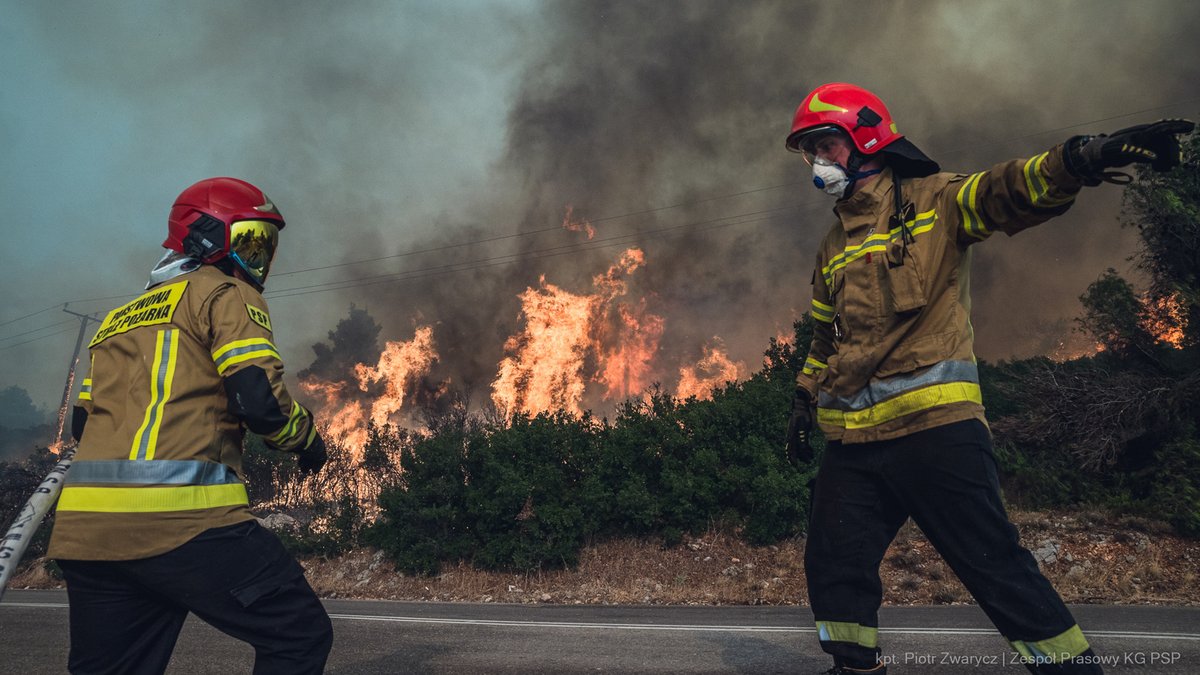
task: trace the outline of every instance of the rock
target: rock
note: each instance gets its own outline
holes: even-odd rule
[[[299,523],[295,518],[286,514],[280,513],[272,513],[258,521],[264,527],[273,531],[290,530],[297,530]]]
[[[539,597],[540,602],[549,602],[552,600],[552,596],[548,593],[542,593]]]
[[[1058,542],[1050,540],[1045,540],[1039,544],[1038,548],[1032,552],[1034,557],[1039,563],[1046,564],[1051,564],[1057,561],[1059,551],[1061,547]]]
[[[741,570],[737,565],[732,565],[722,570],[721,573],[722,576],[729,576],[731,577],[740,574]]]

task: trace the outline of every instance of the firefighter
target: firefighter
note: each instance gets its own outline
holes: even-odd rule
[[[786,146],[810,162],[816,187],[834,197],[837,220],[825,236],[815,260],[811,314],[816,324],[810,350],[799,374],[788,440],[789,457],[812,458],[806,439],[814,417],[829,441],[817,474],[805,564],[820,646],[835,659],[830,673],[886,673],[877,643],[877,611],[883,596],[878,566],[899,528],[911,516],[1033,673],[1101,673],[1084,634],[1029,552],[1023,548],[1002,504],[991,440],[982,405],[969,312],[970,257],[972,246],[1001,231],[1009,236],[1068,211],[1081,187],[1123,180],[1111,170],[1138,161],[1162,172],[1180,164],[1179,134],[1193,130],[1191,122],[1171,120],[1124,129],[1109,136],[1077,136],[1031,158],[1011,160],[971,175],[947,173],[901,134],[882,100],[859,86],[831,82],[812,91],[797,108]]]
[[[72,432],[80,445],[60,497],[48,555],[58,560],[68,587],[70,614],[69,670],[74,673],[163,673],[189,611],[221,631],[255,646],[255,673],[320,673],[333,642],[330,620],[293,556],[251,514],[243,481],[242,442],[246,429],[262,436],[269,448],[296,453],[302,473],[319,473],[327,454],[310,412],[291,397],[283,383],[283,364],[273,341],[270,316],[261,294],[285,219],[259,188],[238,179],[221,177],[200,181],[182,192],[170,212],[165,254],[152,271],[144,295],[108,313],[89,345],[91,366],[73,413]]]

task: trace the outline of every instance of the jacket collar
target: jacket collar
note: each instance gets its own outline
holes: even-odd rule
[[[868,215],[874,217],[880,213],[880,208],[890,208],[893,183],[893,173],[891,167],[885,167],[883,171],[864,189],[857,191],[847,199],[839,200],[833,210],[838,216],[847,232],[860,224],[861,216]]]

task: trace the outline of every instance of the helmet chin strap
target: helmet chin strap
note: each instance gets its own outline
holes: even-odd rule
[[[847,177],[849,181],[843,193],[843,199],[853,194],[854,186],[858,180],[872,176],[881,173],[882,169],[876,169],[865,171],[860,171],[861,166],[868,161],[868,157],[860,152],[855,148],[851,153],[846,169]]]

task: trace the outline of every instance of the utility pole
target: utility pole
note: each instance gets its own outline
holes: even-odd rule
[[[80,318],[80,327],[72,358],[70,362],[57,419],[58,425],[54,442],[55,446],[64,441],[66,415],[68,409],[81,347],[85,334],[88,321],[99,321],[99,319],[90,315],[78,313],[68,309],[65,303],[62,311]]]

